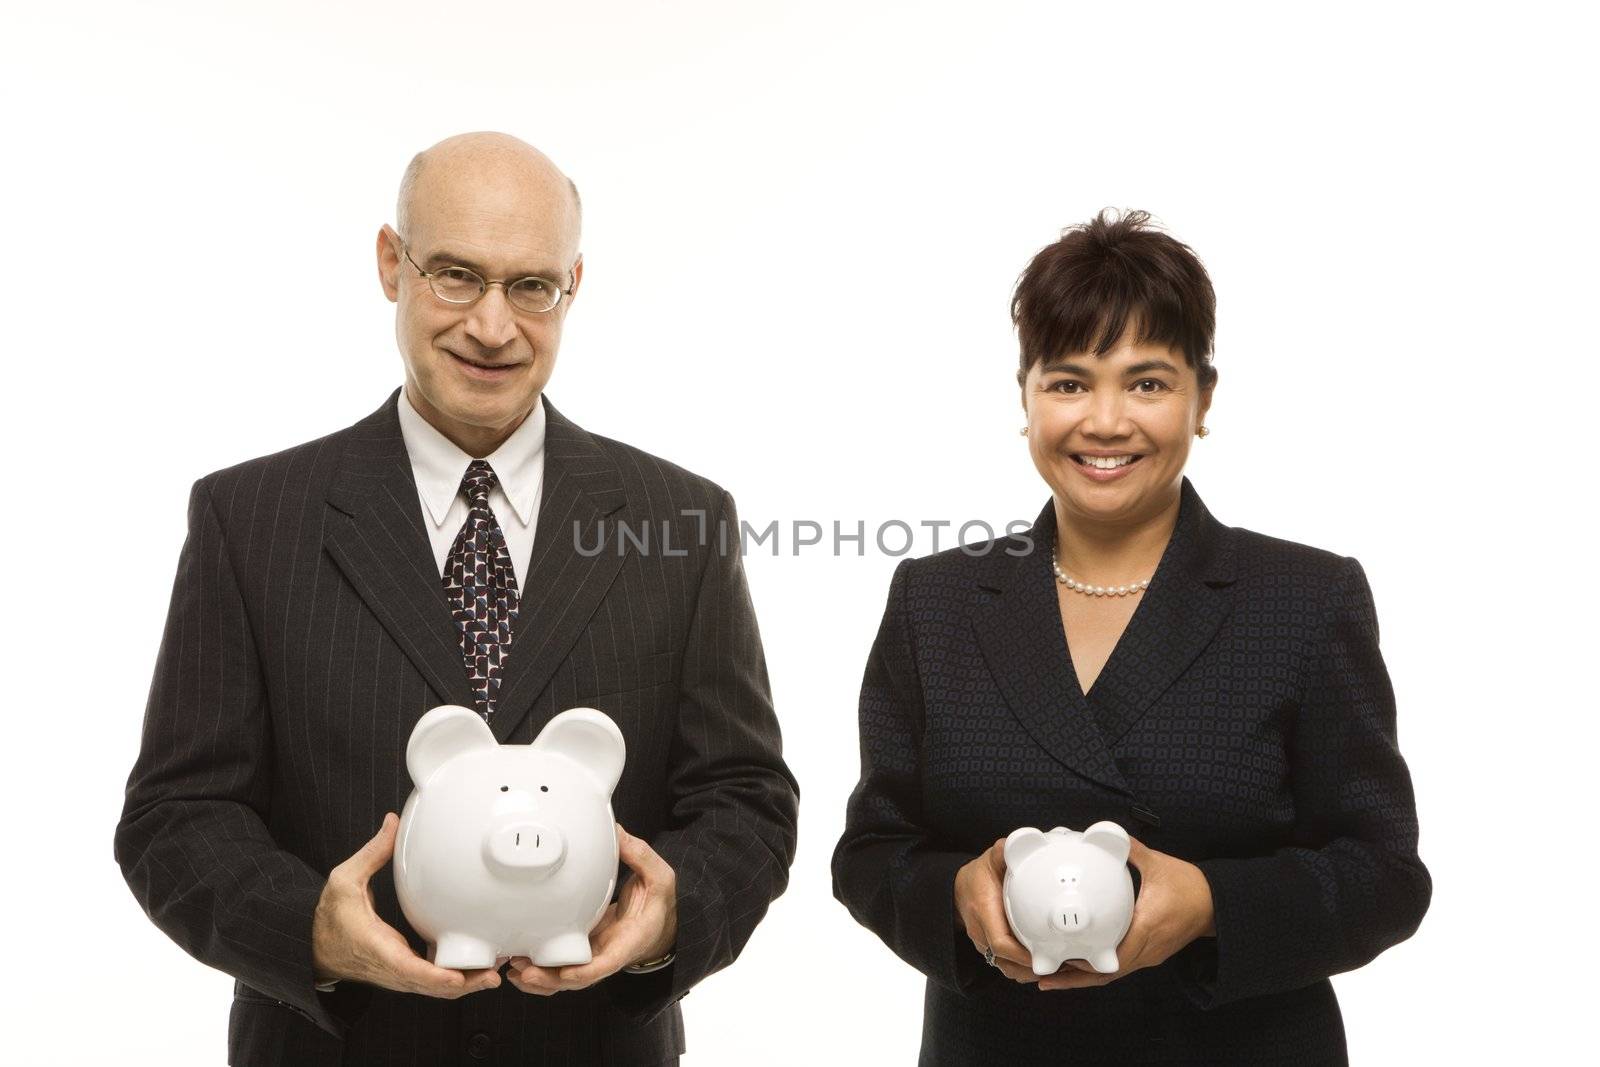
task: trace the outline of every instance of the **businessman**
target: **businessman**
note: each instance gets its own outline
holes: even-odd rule
[[[742,563],[733,498],[710,480],[573,424],[544,395],[583,275],[577,188],[541,152],[503,133],[452,136],[417,155],[403,177],[394,226],[383,225],[375,242],[380,285],[395,309],[404,382],[370,415],[344,430],[206,475],[192,485],[185,538],[114,849],[123,875],[149,918],[193,957],[236,977],[228,1040],[230,1064],[675,1064],[686,1046],[678,1002],[698,980],[733,961],[786,883],[796,844],[798,786],[785,763]],[[591,935],[592,963],[549,969],[512,956],[495,968],[463,972],[434,966],[398,907],[390,868],[399,812],[412,787],[403,754],[413,724],[440,703],[476,708],[501,743],[526,743],[561,709],[590,705],[611,715],[626,736],[627,764],[613,798],[621,860],[617,897]]]

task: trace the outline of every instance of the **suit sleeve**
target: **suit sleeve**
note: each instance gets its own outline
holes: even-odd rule
[[[963,994],[978,980],[977,956],[965,934],[954,903],[955,875],[974,855],[942,847],[925,828],[921,807],[924,701],[913,652],[913,638],[906,611],[910,560],[903,560],[893,573],[885,612],[867,663],[859,703],[860,777],[847,802],[845,828],[832,856],[833,893],[857,921],[877,935],[897,955],[932,980]]]
[[[1380,651],[1378,627],[1371,589],[1358,561],[1345,557],[1330,588],[1293,719],[1290,772],[1296,815],[1293,843],[1267,856],[1202,860],[1198,865],[1210,883],[1215,909],[1215,950],[1192,954],[1187,991],[1201,1008],[1296,988],[1361,966],[1416,931],[1431,900],[1431,877],[1417,854],[1418,825],[1410,776],[1397,744],[1394,694]]]
[[[722,492],[719,513],[706,528],[709,547],[696,594],[680,671],[678,714],[670,759],[666,827],[648,842],[674,870],[677,888],[677,934],[672,964],[647,975],[617,974],[604,983],[618,1009],[638,1021],[648,1021],[704,978],[734,961],[773,901],[785,890],[797,843],[798,785],[784,760],[758,628],[743,569],[739,525],[732,497]]]
[[[342,1035],[370,998],[370,988],[346,982],[328,994],[314,990],[311,944],[312,918],[327,877],[274,843],[266,825],[272,750],[266,691],[245,607],[204,477],[193,485],[188,504],[188,524],[144,716],[140,751],[126,785],[124,808],[114,836],[114,855],[130,888],[150,920],[193,957],[271,996],[337,1037]]]

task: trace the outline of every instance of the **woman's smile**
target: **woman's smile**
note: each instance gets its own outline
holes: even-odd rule
[[[1080,454],[1073,454],[1071,458],[1073,466],[1090,480],[1101,483],[1115,481],[1125,477],[1134,466],[1143,458],[1142,454],[1118,457],[1091,457]]]

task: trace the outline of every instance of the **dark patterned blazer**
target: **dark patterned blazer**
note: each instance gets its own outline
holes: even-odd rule
[[[491,728],[502,743],[526,743],[561,709],[595,706],[615,719],[627,741],[626,769],[612,799],[616,819],[675,868],[678,890],[677,961],[652,975],[617,974],[587,989],[540,997],[503,985],[451,1001],[344,982],[329,994],[313,991],[312,915],[330,869],[353,854],[412,791],[403,756],[413,724],[432,706],[475,706],[397,418],[398,388],[376,412],[343,431],[199,478],[188,501],[188,526],[114,849],[125,878],[150,919],[194,957],[237,978],[229,1029],[230,1064],[389,1065],[495,1062],[635,1065],[671,1062],[685,1047],[678,1001],[699,979],[733,961],[786,881],[796,846],[797,784],[783,761],[759,636],[740,560],[733,499],[715,484],[641,451],[581,430],[547,403],[546,474],[534,545]],[[401,916],[388,865],[371,881],[378,913],[422,952],[425,944]],[[723,552],[718,529],[732,527]]]
[[[860,702],[861,773],[833,859],[834,892],[854,916],[926,977],[922,1064],[1143,1063],[1345,1063],[1343,1022],[1327,976],[1360,966],[1416,930],[1431,898],[1431,878],[1417,855],[1418,830],[1409,773],[1397,747],[1393,694],[1382,659],[1371,591],[1357,560],[1217,522],[1184,477],[1177,524],[1152,580],[1088,696],[1081,692],[1065,640],[1051,567],[1056,518],[1049,503],[1028,533],[900,563],[866,671]],[[1213,889],[1216,935],[1195,941],[1164,963],[1097,987],[1049,992],[1013,981],[981,962],[954,909],[954,877],[961,866],[1018,826],[1083,828],[1102,818],[1117,821],[1148,846],[1198,864]]]

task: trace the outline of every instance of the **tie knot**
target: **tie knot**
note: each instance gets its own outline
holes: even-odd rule
[[[478,506],[486,503],[489,492],[497,482],[496,474],[486,460],[476,459],[471,462],[462,480],[461,489],[467,496],[471,504]]]

